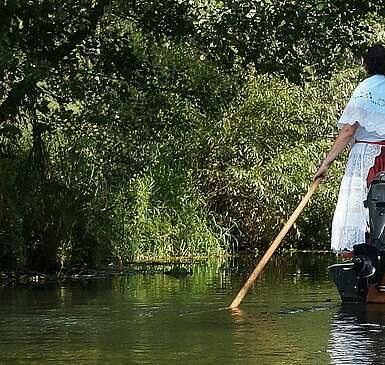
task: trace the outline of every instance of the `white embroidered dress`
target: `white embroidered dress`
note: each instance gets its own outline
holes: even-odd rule
[[[370,168],[374,165],[375,159],[381,152],[382,145],[366,143],[357,143],[352,145],[345,173],[342,180],[332,226],[331,246],[334,251],[351,250],[355,244],[365,243],[365,233],[367,229],[367,213],[362,201],[366,200],[368,190],[367,185],[367,178]],[[371,142],[385,141],[385,75],[373,75],[360,83],[355,90],[338,123],[340,128],[347,124],[352,125],[358,122],[359,126],[353,138],[355,140]]]

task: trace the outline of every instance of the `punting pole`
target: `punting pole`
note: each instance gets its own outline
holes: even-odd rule
[[[252,285],[279,245],[287,233],[302,211],[318,187],[323,178],[318,178],[310,186],[308,191],[287,222],[264,255],[259,263],[233,301],[229,307],[230,309],[234,309],[238,307]]]

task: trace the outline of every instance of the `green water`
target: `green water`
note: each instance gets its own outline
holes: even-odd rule
[[[159,272],[104,279],[32,286],[25,288],[4,288],[0,290],[0,364],[183,364],[375,364],[385,363],[384,339],[385,314],[380,310],[381,306],[343,307],[326,271],[327,265],[336,260],[332,256],[296,255],[274,258],[247,296],[239,311],[217,310],[229,305],[252,267],[251,263],[229,262],[217,262],[193,266],[193,275],[178,279]]]

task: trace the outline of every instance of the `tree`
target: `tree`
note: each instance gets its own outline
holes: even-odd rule
[[[47,268],[56,264],[58,256],[67,261],[86,261],[94,265],[106,259],[125,260],[142,255],[186,255],[219,252],[229,247],[229,231],[239,226],[239,237],[268,239],[267,227],[277,224],[287,212],[272,204],[271,214],[263,212],[264,206],[251,198],[257,190],[266,191],[266,184],[259,179],[256,167],[262,160],[273,180],[276,167],[268,156],[288,156],[300,148],[298,144],[308,144],[313,157],[307,162],[310,167],[315,164],[314,147],[327,145],[322,135],[333,130],[330,121],[334,115],[334,108],[347,95],[326,99],[326,124],[314,124],[319,119],[301,116],[302,111],[320,110],[312,103],[302,107],[300,90],[311,80],[328,77],[332,73],[345,68],[371,38],[383,10],[373,2],[354,1],[347,3],[335,0],[330,2],[288,1],[141,1],[73,0],[64,2],[11,0],[3,3],[0,9],[0,201],[0,238],[3,242],[0,262]],[[281,137],[280,152],[265,143],[270,134],[283,134],[291,138]],[[273,121],[287,113],[292,124],[276,130]],[[306,174],[294,175],[292,186],[305,182]],[[286,159],[291,162],[283,169],[288,173],[298,165],[298,160]],[[314,82],[314,99],[320,98],[322,87]],[[293,188],[288,210],[301,192]],[[290,106],[274,107],[287,97]],[[258,226],[254,225],[256,213],[260,218]],[[259,75],[268,73],[266,82]]]

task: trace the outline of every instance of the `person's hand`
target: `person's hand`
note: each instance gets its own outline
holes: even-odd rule
[[[322,163],[318,170],[313,177],[313,181],[317,180],[319,178],[323,180],[326,178],[328,167],[329,166],[323,163]]]

